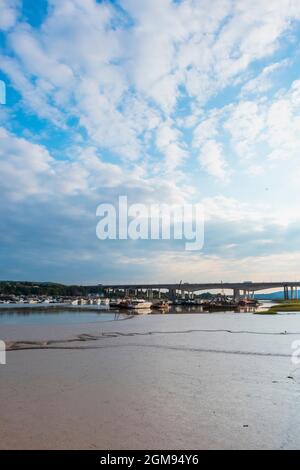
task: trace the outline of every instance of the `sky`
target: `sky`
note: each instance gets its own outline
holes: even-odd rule
[[[82,0],[0,0],[0,79],[6,84],[6,104],[0,106],[0,279],[48,281],[71,283],[165,282],[276,281],[300,279],[300,215],[298,210],[300,195],[300,4],[299,0],[124,0],[109,1]],[[172,240],[99,240],[96,236],[96,207],[102,203],[116,203],[120,195],[127,195],[129,203],[203,204],[205,211],[205,243],[200,251],[185,251],[183,243]]]

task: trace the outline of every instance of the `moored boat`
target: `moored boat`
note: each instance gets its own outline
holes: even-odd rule
[[[132,309],[139,309],[137,310],[144,309],[150,309],[152,305],[152,303],[144,300],[145,299],[124,299],[126,300],[122,300],[118,305],[119,308]]]
[[[153,303],[151,308],[154,309],[165,310],[169,310],[170,307],[168,302],[163,300],[161,300],[158,302]]]
[[[239,302],[239,306],[252,307],[254,307],[258,305],[259,304],[258,300],[254,299],[241,299]]]

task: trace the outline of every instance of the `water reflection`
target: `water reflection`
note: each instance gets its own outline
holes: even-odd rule
[[[206,308],[200,305],[195,305],[191,306],[185,305],[174,305],[167,309],[140,309],[130,310],[122,309],[122,312],[127,314],[136,315],[146,314],[157,315],[180,314],[198,314],[221,313],[227,312],[230,313],[252,313],[256,312],[259,308],[251,307],[239,307],[235,309],[229,308],[224,310],[224,307],[217,309],[212,309]]]
[[[128,318],[123,312],[115,311],[109,312],[108,310],[99,312],[81,311],[73,311],[53,310],[45,312],[40,310],[28,309],[27,308],[22,311],[18,310],[19,311],[0,312],[0,325],[43,325],[60,324],[89,323],[107,321],[116,321]]]
[[[76,307],[66,307],[56,306],[45,308],[36,306],[32,307],[18,307],[11,305],[9,309],[0,308],[0,325],[37,324],[57,324],[80,323],[89,323],[101,321],[113,321],[127,319],[137,315],[152,315],[187,314],[234,313],[238,314],[249,313],[253,313],[268,309],[272,304],[272,302],[263,302],[257,307],[239,307],[235,309],[209,309],[201,305],[174,305],[167,309],[135,309],[127,310],[118,308],[114,309],[107,307],[84,306],[80,308]]]

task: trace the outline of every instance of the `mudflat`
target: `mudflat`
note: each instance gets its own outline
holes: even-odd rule
[[[300,338],[300,314],[268,316],[228,313],[211,314],[145,315],[125,320],[96,323],[64,325],[1,326],[0,338],[7,343],[7,365],[0,365],[0,449],[7,449],[198,449],[287,449],[300,448],[300,417],[299,410],[300,370],[291,360],[292,342]]]

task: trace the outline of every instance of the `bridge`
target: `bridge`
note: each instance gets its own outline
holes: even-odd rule
[[[234,299],[239,301],[241,295],[250,297],[250,296],[254,297],[255,292],[263,290],[274,289],[283,289],[285,299],[298,299],[298,287],[300,287],[300,281],[274,282],[254,282],[248,281],[246,282],[232,283],[228,282],[210,283],[192,283],[166,284],[162,283],[152,284],[130,284],[100,285],[107,293],[114,293],[117,291],[123,291],[127,295],[132,292],[136,295],[140,291],[146,291],[148,298],[152,298],[154,290],[158,291],[160,296],[160,290],[166,290],[170,299],[175,300],[178,294],[182,296],[186,293],[192,298],[195,292],[215,290],[232,290]]]

